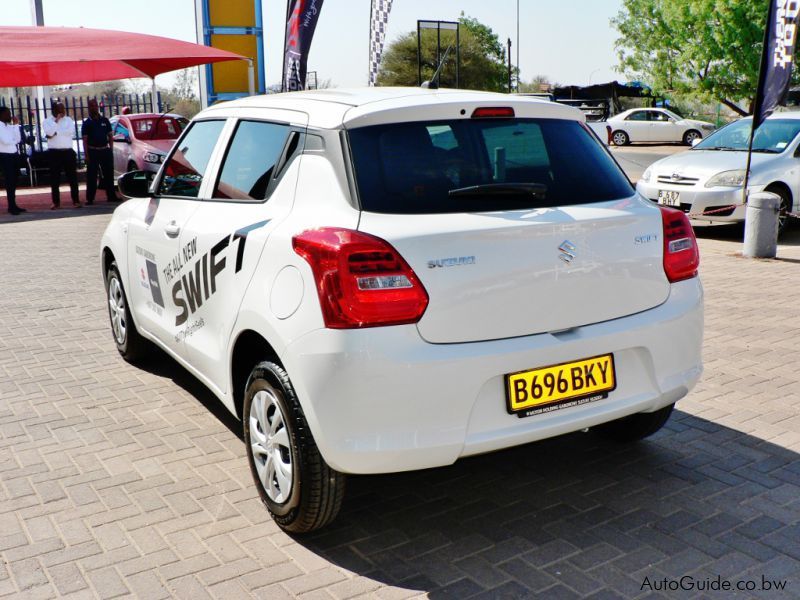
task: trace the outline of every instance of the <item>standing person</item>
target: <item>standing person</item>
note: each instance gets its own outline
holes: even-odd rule
[[[100,114],[98,104],[94,98],[88,101],[89,118],[84,120],[81,134],[86,155],[87,171],[87,190],[86,195],[87,205],[93,204],[97,187],[98,167],[102,170],[103,179],[101,183],[109,202],[118,202],[122,199],[117,197],[114,189],[113,170],[113,141],[112,128],[108,119]]]
[[[8,212],[13,215],[18,215],[26,210],[17,206],[16,201],[16,186],[19,169],[18,160],[18,145],[21,140],[19,128],[19,119],[13,117],[9,108],[4,106],[0,110],[0,162],[7,194]]]
[[[60,175],[62,168],[70,187],[72,202],[75,208],[81,207],[78,194],[77,159],[72,143],[72,137],[75,130],[75,122],[66,113],[64,103],[58,102],[54,106],[50,117],[43,122],[43,130],[46,137],[48,146],[47,155],[51,186],[52,211],[60,206]]]

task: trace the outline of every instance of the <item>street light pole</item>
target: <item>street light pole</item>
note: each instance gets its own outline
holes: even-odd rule
[[[512,67],[511,56],[512,42],[509,36],[507,41],[508,51],[508,55],[507,59],[508,63],[508,94],[512,93]]]
[[[43,111],[39,113],[40,117],[39,122],[43,121],[47,107],[48,109],[49,101],[49,87],[37,86],[36,89],[37,102]],[[34,25],[38,27],[44,26],[43,7],[42,0],[31,0],[31,14]],[[39,143],[41,144],[41,139]]]
[[[516,66],[517,70],[516,79],[516,88],[519,93],[520,81],[520,70],[519,51],[520,47],[519,20],[519,0],[517,0],[516,5]]]

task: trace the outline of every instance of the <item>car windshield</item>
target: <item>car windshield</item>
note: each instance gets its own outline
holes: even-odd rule
[[[348,132],[362,210],[398,214],[420,214],[497,211],[562,206],[614,200],[631,197],[631,185],[602,145],[579,122],[559,119],[461,119],[455,120],[378,125],[354,129]]]
[[[131,124],[134,136],[138,139],[149,140],[149,139],[162,140],[177,139],[185,128],[189,121],[183,117],[163,116],[146,117],[131,119]]]
[[[791,143],[800,131],[800,119],[767,119],[756,131],[753,143],[753,151],[763,153],[782,153]],[[714,133],[693,148],[695,150],[742,151],[747,151],[752,121],[751,119],[743,119],[730,124]]]

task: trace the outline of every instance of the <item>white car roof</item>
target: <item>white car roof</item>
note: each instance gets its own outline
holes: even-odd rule
[[[432,89],[405,87],[371,87],[347,89],[331,89],[273,94],[248,97],[213,105],[199,114],[197,118],[228,116],[257,116],[260,109],[276,109],[284,111],[294,111],[308,115],[308,126],[326,129],[361,126],[390,122],[468,118],[476,107],[483,106],[502,107],[514,107],[516,117],[569,119],[579,121],[585,120],[580,110],[533,97],[525,97],[489,92],[443,89]]]

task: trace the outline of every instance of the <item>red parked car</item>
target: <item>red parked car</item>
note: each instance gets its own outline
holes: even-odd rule
[[[114,172],[115,179],[125,172],[137,170],[156,172],[190,120],[176,114],[141,113],[115,116],[110,119],[114,137]]]

